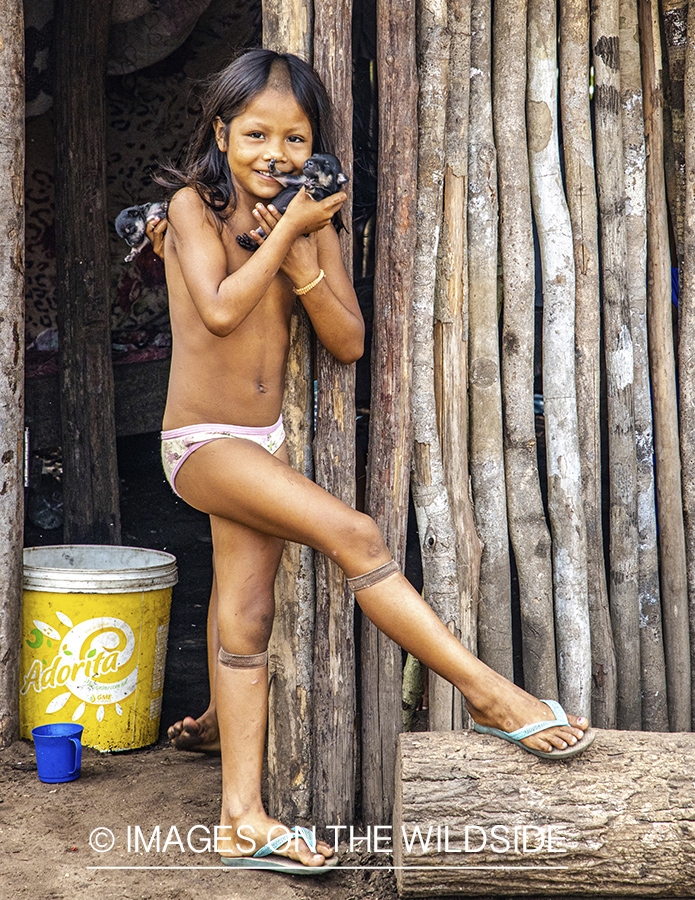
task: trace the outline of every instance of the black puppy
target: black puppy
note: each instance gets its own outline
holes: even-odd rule
[[[319,201],[339,191],[350,180],[343,172],[339,160],[331,154],[314,154],[304,164],[301,176],[277,171],[275,159],[271,159],[268,165],[268,171],[285,189],[269,202],[283,215],[290,202],[302,187],[314,200]],[[247,233],[236,236],[237,243],[245,249],[253,251],[259,246]],[[256,231],[263,237],[267,236],[260,226]]]
[[[146,228],[147,222],[155,218],[166,218],[168,207],[168,201],[161,202],[149,203],[127,208],[121,211],[115,221],[115,227],[119,237],[123,238],[132,249],[123,261],[130,262],[135,258],[150,241],[146,234]]]

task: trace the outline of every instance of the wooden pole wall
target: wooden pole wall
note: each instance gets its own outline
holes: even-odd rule
[[[0,747],[8,746],[19,736],[19,670],[22,581],[24,444],[23,440],[24,410],[24,166],[24,46],[23,9],[21,0],[10,0],[0,7],[0,536],[0,726]]]
[[[111,340],[111,310],[106,197],[106,156],[105,79],[111,3],[84,4],[78,0],[60,0],[56,5],[56,72],[55,117],[56,151],[55,180],[56,204],[56,259],[63,451],[64,541],[68,543],[120,543],[119,485],[117,468]]]

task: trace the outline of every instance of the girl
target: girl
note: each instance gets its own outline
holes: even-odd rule
[[[289,467],[280,413],[293,303],[298,294],[320,341],[340,361],[349,365],[362,355],[364,326],[355,294],[342,264],[334,220],[347,196],[342,191],[317,203],[301,190],[281,217],[271,205],[281,186],[268,172],[271,159],[281,172],[298,173],[312,152],[330,152],[330,108],[324,88],[310,66],[294,56],[255,49],[231,64],[212,83],[183,169],[168,169],[161,182],[178,189],[169,206],[165,259],[173,339],[171,373],[162,434],[162,459],[171,486],[186,502],[211,516],[215,577],[210,642],[215,652],[211,709],[203,721],[185,720],[174,728],[174,738],[193,737],[200,750],[214,745],[218,730],[222,756],[223,788],[219,849],[226,864],[245,866],[255,852],[275,866],[294,860],[290,872],[323,872],[332,864],[333,848],[296,829],[290,842],[282,825],[268,817],[262,807],[260,785],[267,712],[267,647],[274,616],[273,584],[285,539],[305,543],[328,555],[343,569],[364,613],[385,633],[462,691],[476,726],[520,743],[532,752],[554,756],[574,754],[588,745],[587,720],[570,717],[534,698],[496,674],[463,648],[400,573],[374,521],[342,503]],[[247,231],[259,246],[253,254],[238,245],[235,237]]]

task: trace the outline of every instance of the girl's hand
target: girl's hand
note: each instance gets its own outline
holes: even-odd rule
[[[164,241],[168,223],[166,218],[161,219],[154,218],[146,222],[146,235],[152,243],[152,248],[156,255],[162,259],[164,258]]]

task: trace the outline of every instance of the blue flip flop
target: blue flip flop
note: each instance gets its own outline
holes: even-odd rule
[[[322,875],[335,868],[338,863],[337,856],[328,858],[323,866],[309,866],[276,854],[275,851],[298,837],[304,841],[312,852],[316,853],[316,838],[312,830],[300,826],[295,826],[289,835],[284,833],[274,838],[258,850],[252,857],[221,857],[222,863],[229,867],[243,869],[260,869],[296,875]]]
[[[531,754],[547,759],[566,759],[582,753],[593,742],[595,735],[593,729],[588,729],[577,743],[562,750],[556,748],[551,751],[544,751],[532,748],[522,743],[523,739],[549,728],[557,726],[570,725],[569,720],[563,708],[557,701],[546,699],[540,701],[549,707],[555,716],[554,720],[539,722],[524,726],[510,733],[502,730],[474,723],[474,731],[483,734],[490,734],[507,741],[518,745]]]

